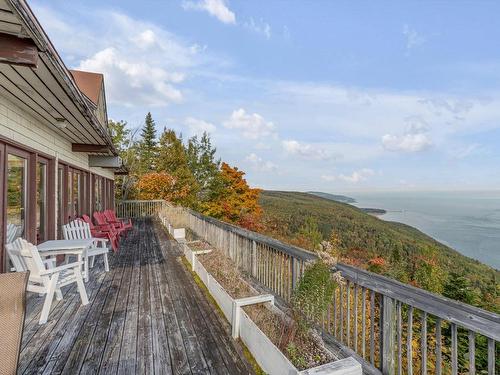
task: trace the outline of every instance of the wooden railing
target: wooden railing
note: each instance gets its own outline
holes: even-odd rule
[[[127,200],[125,201],[116,201],[115,205],[115,209],[117,217],[135,218],[153,216],[157,215],[167,204],[167,202],[163,200]]]
[[[485,373],[492,375],[499,372],[500,315],[470,306],[382,276],[344,264],[338,264],[333,271],[339,270],[346,281],[336,291],[327,312],[315,322],[326,339],[331,339],[346,354],[355,356],[363,365],[366,373],[383,374],[468,374]],[[159,213],[176,225],[185,227],[229,256],[239,267],[276,295],[288,301],[308,262],[316,260],[315,254],[279,241],[203,215],[194,211],[165,204]]]

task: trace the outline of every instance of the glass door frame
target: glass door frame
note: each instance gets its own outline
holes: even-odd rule
[[[34,200],[35,198],[35,229],[36,231],[38,210],[37,204],[38,192],[38,182],[36,179],[36,173],[38,169],[39,164],[43,164],[45,167],[45,183],[44,192],[45,196],[44,209],[44,216],[43,214],[44,226],[43,224],[44,232],[43,241],[47,240],[51,237],[49,225],[51,224],[50,219],[51,214],[50,209],[51,201],[50,197],[51,187],[51,161],[48,159],[37,155],[36,161],[35,182],[36,186]],[[35,237],[37,234],[35,232]]]
[[[6,146],[4,142],[0,142],[0,194],[2,198],[0,200],[0,272],[4,272],[7,268],[7,256],[5,250],[6,228],[6,211],[4,208],[6,207],[7,191],[7,184],[5,183],[6,151]]]

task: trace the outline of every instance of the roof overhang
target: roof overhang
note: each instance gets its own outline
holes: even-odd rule
[[[20,60],[24,57],[18,55],[23,43],[29,47],[29,51],[25,49],[25,58],[34,63],[34,52],[36,47],[37,63],[20,64],[8,59],[0,59],[0,94],[32,115],[38,120],[51,128],[72,143],[105,146],[107,155],[118,155],[114,147],[106,124],[101,124],[87,98],[80,90],[69,71],[64,64],[25,0],[0,0],[0,34],[3,40],[12,40],[8,51],[3,53],[8,56],[10,51],[14,58]],[[64,122],[64,126],[59,125]]]
[[[89,167],[98,167],[110,169],[113,169],[115,175],[128,175],[129,171],[127,167],[123,164],[123,160],[118,156],[98,155],[89,155]]]
[[[97,155],[89,155],[89,167],[113,168],[120,168],[123,164],[122,160],[121,158],[117,156]]]

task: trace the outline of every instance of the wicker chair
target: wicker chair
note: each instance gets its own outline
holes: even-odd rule
[[[15,374],[17,369],[21,344],[24,323],[26,302],[26,290],[29,277],[29,272],[16,272],[14,273],[8,273],[0,274],[0,331],[2,332],[0,336],[0,375]]]

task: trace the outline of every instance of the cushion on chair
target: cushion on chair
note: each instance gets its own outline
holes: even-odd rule
[[[26,289],[29,276],[29,272],[16,272],[14,273],[8,273],[0,274],[0,330],[2,333],[0,336],[0,374],[16,374],[22,337],[24,323],[26,302]]]

